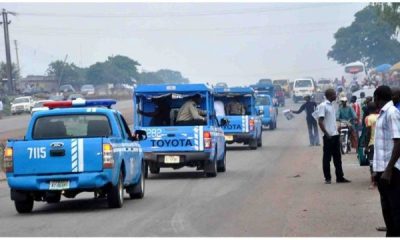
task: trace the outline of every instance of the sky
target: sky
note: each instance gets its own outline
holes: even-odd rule
[[[17,61],[14,40],[17,40],[19,60],[22,75],[45,75],[49,62],[63,59],[68,55],[67,62],[72,62],[81,67],[87,67],[97,62],[103,62],[111,55],[125,55],[141,63],[139,71],[156,71],[160,69],[170,69],[179,71],[192,82],[206,82],[210,83],[225,82],[232,86],[247,85],[257,82],[260,78],[283,79],[293,79],[310,75],[316,79],[341,77],[344,73],[344,67],[327,58],[327,53],[335,42],[334,33],[341,27],[349,26],[354,20],[354,15],[369,3],[344,3],[339,3],[0,3],[0,7],[18,15],[8,17],[11,22],[9,26],[12,62]],[[0,61],[5,61],[4,38],[1,30]]]

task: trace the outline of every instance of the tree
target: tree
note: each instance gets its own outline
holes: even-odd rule
[[[60,85],[67,84],[77,85],[81,85],[85,83],[85,75],[86,69],[77,67],[74,63],[65,63],[60,60],[56,60],[58,61],[51,62],[48,67],[47,72],[50,75],[54,75],[60,81]]]
[[[163,69],[156,72],[156,73],[163,82],[168,83],[176,84],[183,83],[188,83],[189,81],[189,79],[183,77],[181,73],[179,71],[175,71],[167,69]]]
[[[136,67],[141,65],[136,61],[124,56],[118,55],[114,57],[110,57],[104,62],[98,62],[95,64],[90,66],[88,70],[86,75],[88,83],[97,84],[113,83],[114,84],[132,84],[132,79],[138,78],[139,74]]]
[[[391,3],[376,3],[373,5],[377,6],[378,13],[380,17],[382,20],[387,22],[396,28],[396,34],[398,34],[400,29],[400,3],[398,2],[395,2]]]
[[[142,72],[139,77],[138,80],[138,84],[157,84],[164,83],[164,81],[160,78],[159,74],[158,76],[155,72]]]
[[[8,78],[7,73],[7,64],[3,62],[0,62],[0,93],[4,93],[6,91],[7,87],[6,87],[8,82],[7,81],[3,81],[3,79],[7,79]],[[12,79],[14,79],[14,85],[16,85],[16,80],[17,82],[19,78],[20,80],[20,73],[18,68],[14,62],[11,66],[12,75]]]
[[[334,35],[336,42],[328,53],[328,58],[336,61],[340,64],[347,64],[356,61],[362,61],[367,66],[374,66],[385,63],[393,64],[397,62],[400,55],[400,44],[395,35],[395,27],[387,22],[383,21],[379,14],[379,7],[374,5],[370,5],[355,14],[355,21],[348,27],[342,27]]]

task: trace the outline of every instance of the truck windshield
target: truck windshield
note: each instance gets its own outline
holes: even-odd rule
[[[312,87],[311,80],[299,80],[295,82],[295,87]]]
[[[69,138],[101,137],[109,137],[112,133],[110,125],[108,118],[104,115],[81,115],[63,115],[47,116],[38,118],[35,123],[32,136],[33,139],[46,139]]]
[[[15,104],[24,103],[29,102],[29,99],[27,98],[17,98],[12,102]]]

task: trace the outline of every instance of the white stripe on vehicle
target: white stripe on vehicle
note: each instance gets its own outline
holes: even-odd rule
[[[79,172],[83,172],[84,170],[84,148],[83,139],[78,139],[78,164],[79,162],[78,170]]]
[[[199,138],[199,127],[197,126],[195,127],[194,128],[194,147],[197,152],[199,149],[199,143],[201,142]]]
[[[249,132],[249,118],[246,114],[245,118],[245,122],[246,128],[245,132]]]
[[[200,128],[199,131],[199,144],[200,142],[199,150],[202,151],[204,150],[204,146],[203,131],[203,126],[198,127]]]
[[[77,172],[78,170],[78,161],[77,146],[78,142],[77,139],[71,139],[71,156],[72,172]]]

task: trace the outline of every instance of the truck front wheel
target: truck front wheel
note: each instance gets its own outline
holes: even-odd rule
[[[26,200],[22,201],[14,201],[15,207],[18,213],[30,213],[32,211],[34,203],[34,201],[32,197],[28,197]]]
[[[256,150],[257,148],[257,139],[251,139],[249,143],[249,146],[251,150]]]

